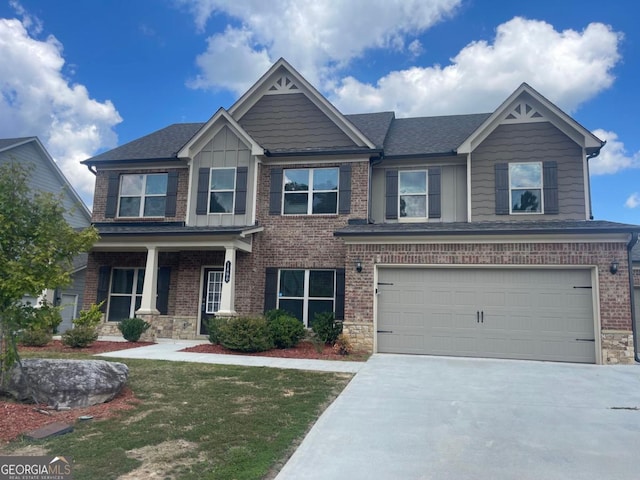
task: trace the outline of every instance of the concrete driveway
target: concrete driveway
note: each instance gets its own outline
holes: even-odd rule
[[[545,480],[560,479],[638,479],[640,475],[640,369],[636,366],[608,366],[379,354],[372,357],[333,404],[324,413],[278,476],[277,480],[324,479],[491,479]]]

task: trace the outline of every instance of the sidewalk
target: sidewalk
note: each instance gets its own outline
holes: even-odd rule
[[[273,357],[180,352],[182,349],[209,342],[205,340],[187,340],[157,339],[158,343],[152,345],[141,347],[104,353],[95,355],[101,357],[177,361],[199,363],[261,367],[345,373],[356,373],[364,366],[365,362],[338,361],[305,359],[297,359]],[[99,340],[112,341],[120,341],[123,337],[100,337]]]

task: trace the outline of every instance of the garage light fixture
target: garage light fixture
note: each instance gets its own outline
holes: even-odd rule
[[[357,259],[355,263],[356,272],[361,273],[362,271],[362,264],[361,260]]]
[[[618,272],[618,267],[619,265],[617,260],[615,259],[611,262],[610,267],[610,273],[614,275]]]

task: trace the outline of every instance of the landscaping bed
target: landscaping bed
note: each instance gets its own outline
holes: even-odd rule
[[[90,355],[139,347],[153,345],[153,342],[125,342],[103,341],[97,341],[87,347],[79,348],[74,348],[66,346],[59,340],[53,340],[46,345],[41,347],[33,347],[19,346],[19,352],[25,352],[36,353],[40,352],[55,353],[78,353]]]

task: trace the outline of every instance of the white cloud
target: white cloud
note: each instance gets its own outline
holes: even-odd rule
[[[51,35],[41,41],[27,31],[31,26],[42,24],[22,10],[19,14],[30,21],[14,19],[0,19],[0,137],[6,138],[26,136],[39,136],[64,173],[85,200],[90,203],[94,186],[95,178],[79,161],[88,158],[101,148],[115,146],[118,140],[112,128],[122,120],[114,106],[109,100],[101,102],[91,98],[85,86],[71,83],[62,73],[64,63],[63,48],[59,41]]]
[[[625,203],[625,207],[632,209],[636,208],[640,206],[640,194],[639,192],[635,192],[628,197]]]
[[[606,144],[601,150],[599,156],[590,160],[590,173],[593,175],[614,174],[622,170],[634,168],[640,168],[640,151],[630,154],[626,151],[623,141],[618,140],[617,134],[613,132],[598,129],[592,133],[602,140],[606,140]]]
[[[517,17],[498,26],[493,43],[479,41],[470,43],[455,56],[447,66],[417,66],[405,70],[392,72],[377,81],[376,85],[366,84],[352,77],[344,78],[329,98],[345,113],[361,111],[394,110],[400,116],[435,115],[492,111],[524,80],[562,108],[570,112],[611,85],[614,79],[612,70],[619,60],[618,45],[623,36],[604,24],[592,23],[581,32],[570,30],[559,32],[546,22]]]
[[[347,2],[340,0],[251,0],[240,2],[236,0],[177,0],[193,13],[197,27],[202,31],[213,14],[224,14],[239,22],[239,26],[228,26],[224,32],[208,38],[208,49],[196,59],[202,73],[190,85],[200,88],[225,88],[241,93],[265,71],[264,65],[270,66],[278,57],[285,57],[312,83],[318,86],[334,80],[334,74],[368,49],[381,48],[403,51],[415,56],[420,47],[414,37],[454,12],[462,0],[351,0]]]

